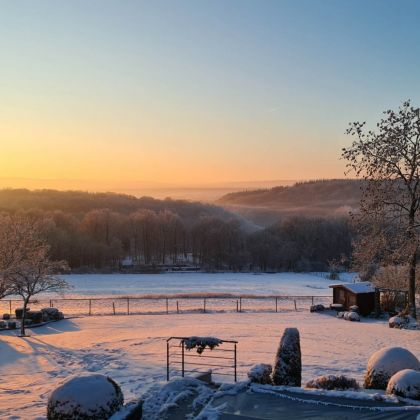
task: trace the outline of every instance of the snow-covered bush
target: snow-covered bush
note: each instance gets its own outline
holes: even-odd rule
[[[219,339],[214,337],[204,337],[192,336],[185,340],[184,341],[185,347],[187,350],[196,349],[197,353],[202,354],[204,350],[208,347],[211,350],[216,347],[220,345],[223,341]]]
[[[0,329],[5,329],[7,325],[6,321],[0,320]]]
[[[348,321],[359,322],[360,322],[360,317],[358,313],[356,312],[348,311],[350,312],[345,312],[343,318]]]
[[[310,308],[310,312],[321,312],[325,310],[325,309],[324,305],[320,304],[315,304],[317,305],[312,305]]]
[[[354,305],[350,306],[349,310],[352,312],[356,312],[359,313],[359,307],[357,305]]]
[[[185,378],[172,381],[161,387],[156,387],[155,390],[149,392],[143,403],[143,418],[149,420],[160,420],[165,419],[179,407],[188,404],[188,410],[192,414],[191,418],[195,418],[213,395],[214,390],[203,382],[194,378]],[[178,418],[187,418],[185,416]]]
[[[344,390],[351,389],[355,390],[359,389],[359,385],[356,380],[352,378],[348,378],[342,375],[341,376],[329,375],[323,375],[312,380],[307,383],[306,386],[308,388],[322,389],[329,390]]]
[[[2,319],[5,320],[9,320],[10,318],[10,314],[6,313],[4,315],[3,313]]]
[[[272,382],[271,376],[272,372],[272,365],[268,364],[257,364],[251,368],[247,375],[251,382],[255,383],[264,384],[271,384]]]
[[[297,328],[286,328],[281,339],[280,345],[275,360],[273,375],[273,383],[276,385],[301,386],[301,373],[302,369],[301,360],[300,337],[299,332]]]
[[[408,350],[400,347],[387,347],[375,352],[370,358],[368,362],[364,383],[365,388],[372,389],[386,389],[389,379],[396,373],[404,369],[409,369],[420,370],[420,363],[416,357]]]
[[[394,394],[398,396],[418,400],[420,400],[420,372],[412,369],[405,369],[398,372],[390,378],[386,391],[389,394]]]
[[[124,400],[121,389],[118,384],[108,377],[100,374],[93,374],[71,378],[62,384],[52,392],[48,400],[47,413],[48,420],[98,420],[107,419],[118,410],[122,407]]]
[[[390,318],[388,322],[389,322],[389,327],[391,328],[406,329],[416,329],[417,327],[417,321],[409,315],[402,313]]]

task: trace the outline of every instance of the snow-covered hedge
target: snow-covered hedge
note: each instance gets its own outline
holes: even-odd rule
[[[62,384],[52,392],[48,400],[47,413],[48,420],[100,420],[107,419],[122,407],[124,400],[122,392],[118,384],[108,377],[100,374],[93,374],[71,378]]]
[[[387,347],[375,352],[369,359],[365,376],[364,387],[370,389],[386,389],[390,378],[399,371],[406,369],[420,370],[420,363],[416,357],[409,350],[399,347]]]
[[[214,337],[203,337],[193,336],[191,337],[190,337],[184,341],[185,347],[187,350],[196,349],[197,353],[202,354],[204,350],[208,347],[211,350],[216,347],[220,345],[223,341],[219,339]]]
[[[412,369],[405,369],[398,372],[390,378],[388,385],[386,390],[388,394],[393,394],[407,398],[418,400],[420,400],[420,372]]]
[[[307,383],[306,386],[308,388],[322,389],[329,390],[346,390],[351,389],[355,390],[359,389],[359,385],[356,380],[352,378],[348,378],[342,375],[341,376],[329,375],[323,375],[312,380]]]
[[[272,382],[271,373],[272,375],[272,365],[268,364],[258,364],[254,366],[253,366],[248,373],[248,377],[252,383],[267,384],[271,384]]]
[[[275,361],[275,365],[273,373],[273,383],[276,385],[301,386],[301,373],[302,369],[301,360],[300,337],[299,332],[297,328],[286,328],[282,337]]]

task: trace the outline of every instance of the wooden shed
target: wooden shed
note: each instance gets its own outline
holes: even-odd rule
[[[369,282],[358,282],[354,283],[349,283],[333,284],[328,287],[333,288],[333,304],[342,304],[347,311],[352,305],[358,305],[360,314],[365,316],[371,314],[375,309],[375,287]]]

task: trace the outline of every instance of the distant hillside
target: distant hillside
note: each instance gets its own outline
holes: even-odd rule
[[[281,218],[295,215],[306,216],[334,216],[347,215],[350,211],[358,208],[361,195],[362,180],[351,180],[339,179],[337,180],[320,180],[296,183],[292,186],[282,186],[269,189],[262,189],[251,191],[236,192],[224,195],[217,202],[229,210],[236,212],[258,224],[269,225]]]
[[[151,210],[156,212],[168,210],[178,214],[185,224],[189,225],[197,221],[200,217],[205,216],[217,217],[223,220],[228,220],[239,217],[220,206],[182,200],[175,200],[169,199],[161,200],[148,197],[137,198],[126,194],[106,193],[93,193],[78,191],[39,190],[15,189],[2,189],[0,193],[0,211],[34,210],[47,211],[54,211],[59,210],[80,217],[90,211],[98,209],[108,209],[117,213],[129,214],[139,210]]]

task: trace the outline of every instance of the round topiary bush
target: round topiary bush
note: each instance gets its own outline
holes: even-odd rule
[[[409,350],[399,347],[387,347],[375,352],[369,359],[365,376],[364,387],[370,389],[386,389],[390,378],[396,373],[404,369],[409,369],[420,370],[420,363],[416,357]]]
[[[47,413],[48,420],[100,420],[107,419],[123,406],[124,398],[120,386],[110,378],[106,376],[98,374],[93,374],[71,378],[62,384],[52,392],[48,400]]]
[[[394,394],[403,397],[418,400],[420,400],[420,372],[415,370],[409,369],[405,369],[398,372],[390,378],[386,391],[389,394]]]

